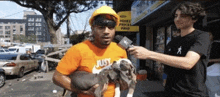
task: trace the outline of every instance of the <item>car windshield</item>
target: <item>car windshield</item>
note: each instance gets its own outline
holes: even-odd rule
[[[16,49],[14,48],[11,48],[7,50],[11,51],[16,51]]]
[[[5,52],[9,52],[9,50],[5,49]]]
[[[38,54],[45,54],[45,51],[43,50],[39,50],[35,53]]]
[[[0,56],[0,60],[16,60],[17,55],[16,54],[12,55],[2,54]]]

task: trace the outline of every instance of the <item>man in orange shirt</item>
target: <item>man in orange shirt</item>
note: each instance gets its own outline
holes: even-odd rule
[[[102,7],[96,10],[92,15],[89,21],[92,31],[92,37],[94,37],[90,40],[86,40],[71,47],[66,53],[59,63],[53,76],[53,81],[55,84],[68,90],[78,94],[78,96],[76,97],[90,97],[95,94],[93,94],[95,88],[97,88],[97,85],[86,91],[79,90],[75,88],[71,85],[71,81],[69,77],[67,76],[77,70],[84,71],[86,71],[94,74],[100,72],[102,68],[112,64],[113,62],[118,60],[121,58],[127,58],[127,56],[126,51],[119,47],[116,43],[112,42],[113,39],[115,35],[115,27],[119,25],[119,22],[120,18],[112,8],[107,6],[102,6]],[[105,90],[104,97],[114,97],[115,91],[115,84],[113,83],[109,83],[107,90]]]

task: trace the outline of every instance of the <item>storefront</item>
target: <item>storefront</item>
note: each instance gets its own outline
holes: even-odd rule
[[[140,38],[139,31],[139,26],[131,26],[131,11],[120,11],[117,13],[120,17],[120,22],[119,26],[116,27],[116,31],[115,36],[120,35],[123,37],[126,37],[132,41],[132,45],[140,45],[140,40],[139,42]],[[140,67],[139,64],[139,60],[138,60],[128,53],[128,58],[130,59],[137,69]]]
[[[131,25],[145,26],[146,31],[139,30],[140,34],[145,32],[146,38],[146,43],[145,47],[149,49],[160,53],[164,53],[164,49],[165,49],[167,44],[172,38],[177,36],[180,35],[175,27],[174,23],[173,22],[173,18],[171,14],[172,9],[178,4],[181,2],[173,1],[134,1],[131,7],[132,18],[131,21]],[[195,28],[207,31],[213,33],[214,38],[215,42],[220,40],[220,26],[218,26],[220,23],[220,6],[219,1],[213,2],[203,1],[200,3],[204,6],[207,11],[207,16],[203,21],[199,21],[197,22],[199,23],[195,24]],[[159,63],[151,60],[146,60],[145,66],[152,71],[153,75],[153,77],[158,78],[160,78],[161,74],[162,73],[158,71]],[[139,41],[143,41],[142,39]],[[147,68],[142,68],[145,69]]]

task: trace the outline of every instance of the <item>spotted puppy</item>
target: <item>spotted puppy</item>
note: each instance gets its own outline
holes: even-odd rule
[[[115,97],[120,97],[120,86],[119,82],[123,83],[123,86],[126,85],[125,87],[128,87],[129,89],[127,96],[128,97],[132,97],[134,92],[136,81],[135,68],[132,64],[130,60],[126,59],[120,59],[120,60],[113,62],[114,63],[107,68],[109,69],[104,69],[98,74],[94,74],[84,71],[76,71],[70,75],[71,81],[71,85],[72,83],[74,87],[81,90],[87,90],[89,89],[96,84],[99,84],[99,87],[96,88],[94,92],[95,96],[96,97],[102,97],[103,95],[102,90],[104,86],[104,84],[112,82],[116,83],[115,93]]]

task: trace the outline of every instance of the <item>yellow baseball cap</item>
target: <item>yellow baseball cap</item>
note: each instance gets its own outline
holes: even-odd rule
[[[114,16],[116,18],[115,23],[116,21],[116,26],[118,26],[120,21],[120,17],[119,16],[111,7],[107,6],[103,6],[93,12],[92,16],[90,17],[89,22],[90,26],[92,26],[93,21],[95,17],[102,14],[106,14]]]

